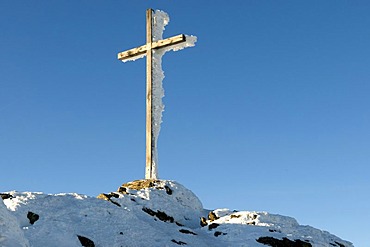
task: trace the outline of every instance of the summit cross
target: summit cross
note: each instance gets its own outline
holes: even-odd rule
[[[161,107],[155,105],[153,101],[153,73],[155,69],[153,65],[153,56],[156,50],[164,50],[164,52],[168,50],[178,50],[195,45],[192,43],[187,45],[187,38],[193,37],[182,34],[165,39],[154,37],[153,33],[155,32],[156,22],[162,21],[162,28],[161,32],[163,32],[165,26],[168,22],[168,20],[156,20],[152,17],[158,12],[155,12],[151,9],[147,9],[146,14],[146,44],[123,52],[118,53],[118,59],[125,62],[138,59],[146,55],[146,158],[145,179],[157,179],[158,176],[156,160],[153,156],[155,156],[157,149],[156,147],[157,143],[156,136],[153,132],[155,127],[154,124],[153,115],[154,110]],[[166,13],[159,11],[159,13],[163,13],[168,18]],[[157,15],[157,19],[160,19]]]

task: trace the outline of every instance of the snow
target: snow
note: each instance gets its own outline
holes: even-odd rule
[[[19,223],[16,217],[12,215],[11,214],[4,204],[2,200],[0,198],[0,246],[5,247],[26,247],[30,246],[29,243],[25,237],[23,232],[19,226]]]
[[[153,50],[152,65],[153,72],[152,75],[152,116],[153,120],[152,125],[153,142],[152,161],[152,174],[151,178],[158,178],[158,153],[157,146],[162,120],[162,114],[164,110],[164,105],[162,99],[164,96],[164,90],[163,85],[164,73],[162,69],[162,56],[168,51],[176,51],[181,50],[185,48],[194,46],[196,41],[197,41],[197,37],[189,35],[185,35],[186,41],[178,44],[172,45],[159,49]],[[153,19],[153,24],[152,31],[153,41],[163,40],[163,31],[165,30],[165,26],[169,23],[169,16],[166,12],[159,10],[155,10],[152,17]],[[124,61],[122,62],[133,61],[140,58],[145,57],[146,54],[141,54],[121,61]]]
[[[94,242],[95,246],[105,247],[134,246],[177,246],[183,242],[188,246],[247,246],[256,247],[267,246],[255,241],[261,237],[272,237],[280,240],[286,237],[292,241],[299,239],[316,247],[333,246],[354,247],[351,243],[343,240],[327,232],[308,226],[302,226],[293,218],[285,216],[254,211],[232,211],[228,209],[216,209],[212,211],[216,218],[207,220],[208,226],[200,226],[200,217],[207,218],[210,210],[204,209],[201,202],[194,193],[175,181],[163,180],[157,180],[154,187],[135,190],[127,189],[125,193],[114,192],[109,201],[74,193],[53,194],[46,194],[38,192],[5,192],[13,197],[5,199],[3,204],[0,199],[0,247],[33,247],[45,246],[78,247],[82,246],[77,236],[82,236]],[[40,216],[33,225],[28,218],[29,211]],[[163,212],[169,220],[163,220],[157,213]]]

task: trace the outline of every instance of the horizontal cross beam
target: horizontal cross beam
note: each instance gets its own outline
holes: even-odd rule
[[[162,48],[184,42],[186,41],[186,38],[184,34],[181,34],[176,36],[162,40],[156,41],[151,43],[151,49],[157,49]],[[148,49],[148,45],[147,44],[142,46],[125,51],[118,54],[118,59],[121,60],[125,60],[133,57],[142,55],[146,53]]]

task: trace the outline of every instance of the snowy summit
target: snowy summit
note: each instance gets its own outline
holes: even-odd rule
[[[203,208],[201,201],[189,190],[175,181],[161,180],[137,180],[123,185],[115,192],[101,194],[96,198],[74,193],[70,193],[50,195],[37,192],[18,192],[14,191],[1,193],[0,206],[0,247],[79,247],[83,246],[92,247],[179,246],[238,246],[261,247],[265,246],[284,247],[325,247],[349,247],[354,246],[349,242],[341,239],[327,232],[316,229],[312,227],[299,225],[296,220],[290,217],[272,214],[266,212],[232,211],[225,209],[208,210]]]

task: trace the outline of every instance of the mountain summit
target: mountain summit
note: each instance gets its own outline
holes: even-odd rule
[[[0,208],[0,247],[7,247],[113,247],[158,246],[238,246],[261,247],[265,246],[282,247],[354,247],[351,243],[343,240],[325,231],[319,230],[309,226],[302,226],[293,218],[264,212],[238,211],[231,211],[227,209],[220,209],[210,210],[204,209],[201,202],[194,193],[175,181],[165,180],[138,180],[121,185],[117,192],[103,193],[96,198],[74,193],[66,193],[53,195],[36,192],[18,192],[14,191],[1,193]]]

